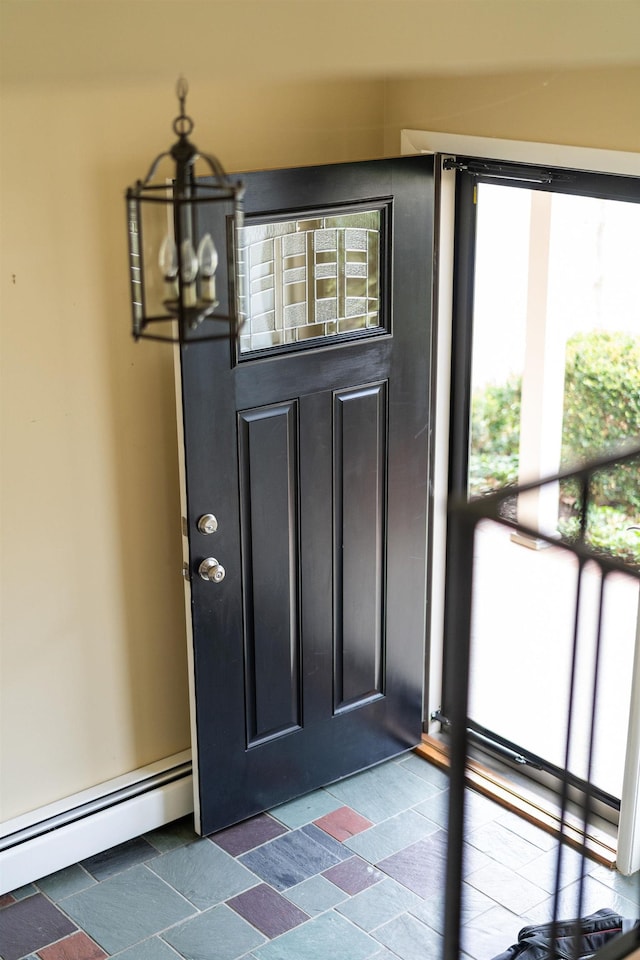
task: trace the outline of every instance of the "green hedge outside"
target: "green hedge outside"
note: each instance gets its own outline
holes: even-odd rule
[[[602,455],[608,450],[636,438],[640,444],[640,339],[629,334],[595,331],[572,336],[567,344],[565,378],[561,465],[563,469]],[[469,478],[470,496],[477,496],[517,483],[521,400],[521,378],[513,375],[503,385],[490,384],[472,397]],[[589,519],[589,538],[594,545],[640,562],[640,533],[626,530],[629,525],[640,524],[640,480],[637,463],[619,467],[595,478],[591,493],[596,505]],[[565,507],[561,522],[562,532],[570,537],[577,526],[571,515],[571,507],[577,500],[578,491],[563,483],[561,498]]]

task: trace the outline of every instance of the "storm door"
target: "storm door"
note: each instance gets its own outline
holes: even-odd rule
[[[450,488],[454,497],[474,499],[509,486],[550,477],[584,460],[595,459],[638,436],[638,402],[634,386],[640,337],[638,261],[640,226],[640,180],[632,178],[459,159],[456,205],[456,266]],[[474,560],[473,656],[469,697],[469,732],[474,743],[531,778],[554,784],[565,765],[577,790],[589,780],[605,815],[616,818],[622,795],[638,610],[638,584],[633,578],[616,573],[602,582],[595,568],[587,567],[581,594],[576,595],[578,563],[566,550],[517,534],[500,524],[484,520],[476,534]],[[621,470],[597,490],[588,528],[592,547],[636,568],[640,560],[638,479]],[[565,482],[546,485],[538,496],[513,498],[504,515],[534,530],[570,541],[575,535],[580,504],[574,488]],[[449,611],[458,603],[459,557],[450,545],[447,584]],[[442,715],[445,722],[457,668],[446,647]],[[572,669],[576,669],[572,705],[576,718],[568,748],[566,735]],[[598,663],[598,721],[591,739],[592,686]],[[581,601],[578,665],[571,667],[577,602]]]

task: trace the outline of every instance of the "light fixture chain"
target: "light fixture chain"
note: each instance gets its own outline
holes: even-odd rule
[[[186,137],[190,135],[194,127],[194,122],[185,112],[186,97],[188,92],[188,82],[184,76],[180,76],[176,85],[176,92],[180,106],[180,115],[173,121],[173,129],[176,134],[181,137]]]

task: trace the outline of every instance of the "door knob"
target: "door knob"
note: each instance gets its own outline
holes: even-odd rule
[[[218,523],[216,517],[212,514],[206,514],[201,516],[197,522],[197,528],[202,534],[209,535],[215,533],[218,527]]]
[[[200,564],[198,570],[200,576],[203,580],[218,583],[224,579],[225,575],[225,570],[223,566],[219,564],[215,558],[210,557],[203,560]]]

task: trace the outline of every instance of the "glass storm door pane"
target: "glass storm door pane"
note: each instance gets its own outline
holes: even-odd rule
[[[565,393],[572,350],[595,335],[631,344],[640,336],[638,249],[640,210],[639,204],[579,195],[552,194],[514,186],[484,183],[478,184],[468,492],[470,499],[509,485],[553,474],[572,463],[562,412],[570,410],[571,397]],[[561,548],[529,549],[512,540],[508,527],[487,522],[479,526],[476,542],[477,599],[473,631],[475,651],[471,680],[469,715],[474,722],[548,762],[563,768],[576,594],[576,561]],[[607,576],[603,591],[603,620],[592,782],[615,799],[621,797],[638,607],[638,583],[622,574]],[[594,672],[594,638],[581,621],[580,667],[586,679],[578,684],[569,769],[585,779],[590,702],[584,696]],[[570,534],[577,513],[571,491],[549,484],[535,520],[528,520],[530,528]],[[627,515],[621,502],[606,506],[620,543],[636,551],[635,514]],[[593,626],[597,621],[594,603],[601,586],[598,577],[587,568],[583,579],[582,620]],[[586,457],[600,455],[613,443],[608,433],[615,418],[603,411],[601,443],[592,425],[594,447]],[[536,353],[536,339],[543,321],[528,292],[542,288],[546,284],[544,300],[545,349]],[[523,682],[529,690],[544,691],[544,708],[522,709]],[[544,447],[557,458],[527,475],[532,454]],[[544,415],[531,416],[537,399],[531,383],[545,385],[537,391],[547,405]],[[539,445],[525,427],[532,421],[546,424]],[[534,202],[541,203],[548,203],[548,220],[534,219]],[[617,415],[622,423],[632,416],[633,396]],[[522,501],[512,509],[522,523]],[[611,365],[607,376],[623,378]]]
[[[344,335],[379,330],[384,327],[381,311],[380,283],[381,237],[384,209],[364,209],[345,213],[321,213],[288,220],[245,224],[239,232],[237,248],[240,310],[243,326],[240,341],[240,354]]]

